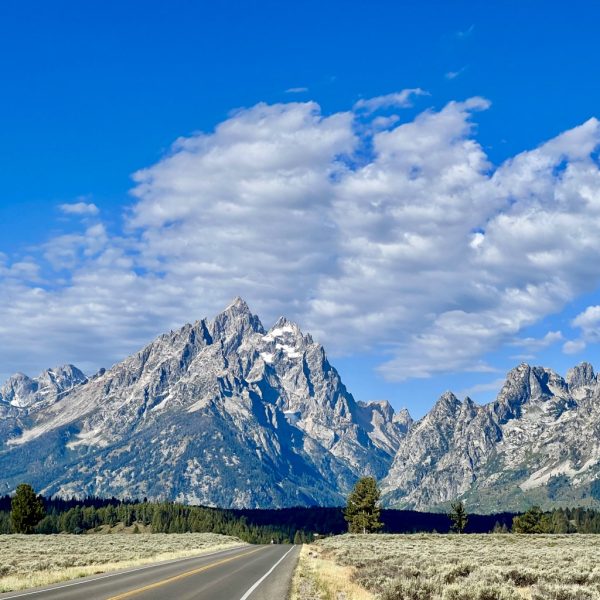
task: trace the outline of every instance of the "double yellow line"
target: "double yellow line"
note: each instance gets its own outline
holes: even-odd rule
[[[210,569],[252,554],[264,549],[264,546],[247,552],[213,562],[203,566],[157,582],[111,597],[107,600],[123,600],[153,589],[184,579]]]

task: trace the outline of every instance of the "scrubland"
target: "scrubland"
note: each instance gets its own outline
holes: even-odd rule
[[[600,600],[600,535],[526,535],[504,534],[474,535],[439,535],[431,534],[397,535],[372,534],[334,536],[304,547],[294,579],[292,595],[293,600],[594,600]]]
[[[51,584],[66,580],[144,564],[152,562],[190,556],[243,544],[238,538],[209,533],[163,534],[142,534],[136,535],[115,533],[107,535],[73,535],[65,534],[43,535],[0,535],[0,593]]]

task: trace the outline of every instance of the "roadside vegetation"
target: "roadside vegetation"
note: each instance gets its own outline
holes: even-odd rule
[[[372,534],[383,527],[378,506],[379,492],[373,478],[362,478],[349,496],[345,514],[350,534],[325,538],[303,547],[292,584],[291,600],[600,600],[600,535],[564,535],[580,531],[594,531],[598,525],[598,515],[593,511],[580,510],[558,510],[545,513],[535,506],[523,514],[513,516],[510,530],[506,523],[496,523],[493,534],[460,535],[467,529],[470,519],[462,502],[453,502],[448,516],[453,534],[382,535]]]
[[[324,539],[304,547],[294,579],[293,600],[366,600],[371,598],[383,600],[600,600],[600,535],[523,535],[519,534],[459,535],[418,534],[414,535],[348,534]]]
[[[209,533],[172,535],[162,534],[118,535],[24,535],[20,534],[0,536],[0,592],[5,592],[52,584],[67,580],[164,560],[187,557],[243,544],[242,540],[232,537]]]

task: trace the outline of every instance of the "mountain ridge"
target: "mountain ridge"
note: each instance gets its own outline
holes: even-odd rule
[[[302,504],[339,503],[357,476],[365,472],[381,478],[391,462],[403,427],[392,423],[393,409],[358,404],[345,388],[336,370],[330,365],[322,347],[287,319],[279,319],[268,332],[240,297],[212,320],[200,320],[157,338],[140,351],[77,386],[51,405],[19,407],[0,400],[8,408],[0,424],[0,472],[8,474],[1,483],[8,490],[26,476],[44,493],[116,495],[162,497],[198,503],[240,507]],[[146,457],[140,453],[141,446],[150,449]]]
[[[512,369],[496,399],[484,406],[446,391],[427,414],[415,422],[405,408],[397,413],[387,401],[356,402],[327,358],[324,348],[285,317],[280,317],[268,331],[241,298],[237,298],[213,319],[202,319],[157,337],[138,352],[88,378],[72,364],[47,370],[35,378],[14,374],[0,389],[0,491],[9,491],[24,479],[46,494],[166,498],[185,502],[241,508],[343,503],[348,491],[359,476],[372,475],[381,481],[385,505],[416,509],[443,509],[453,499],[463,498],[471,510],[518,510],[533,502],[556,505],[571,503],[600,504],[597,481],[600,467],[600,384],[591,364],[585,362],[569,370],[565,378],[544,367],[532,367],[524,363]]]

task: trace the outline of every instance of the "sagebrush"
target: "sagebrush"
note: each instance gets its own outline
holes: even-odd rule
[[[0,592],[9,591],[53,583],[64,580],[158,560],[190,556],[215,549],[219,549],[242,544],[238,538],[208,533],[190,534],[165,534],[53,535],[0,535]]]
[[[384,534],[356,535],[349,534],[322,539],[313,546],[320,559],[328,559],[343,567],[351,567],[354,581],[381,600],[523,600],[600,600],[600,535],[516,535],[512,534],[472,535],[437,535],[433,534],[395,535]]]

